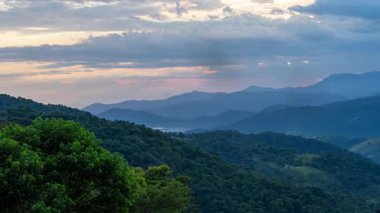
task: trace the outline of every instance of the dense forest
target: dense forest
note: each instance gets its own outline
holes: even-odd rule
[[[300,186],[278,178],[265,176],[256,172],[263,172],[252,167],[236,162],[228,163],[226,158],[221,155],[222,159],[215,154],[210,154],[205,150],[197,148],[195,144],[189,143],[189,139],[171,135],[126,122],[116,122],[104,120],[82,111],[61,106],[39,104],[29,100],[2,95],[0,99],[0,122],[2,126],[16,123],[24,126],[32,124],[36,118],[59,118],[79,122],[81,126],[94,133],[101,141],[101,146],[112,152],[118,152],[128,161],[131,166],[140,167],[149,171],[149,167],[157,165],[166,164],[172,169],[174,176],[188,176],[190,187],[194,198],[191,202],[191,211],[214,212],[372,212],[377,209],[378,205],[374,199],[338,190],[329,191],[319,187],[311,186]],[[367,184],[376,183],[377,178],[375,174],[370,173],[369,176],[375,180],[368,179]],[[155,183],[154,179],[149,181],[149,172],[145,172],[148,186]],[[146,201],[137,202],[141,208],[149,208]],[[179,178],[179,182],[187,182],[183,178]],[[327,172],[331,172],[334,168],[329,169],[325,168]]]
[[[326,189],[346,191],[356,193],[367,196],[379,197],[380,193],[379,189],[380,185],[380,166],[372,161],[366,158],[326,143],[321,142],[317,140],[281,134],[267,133],[245,135],[234,131],[215,131],[188,135],[178,135],[186,139],[189,143],[194,144],[209,152],[214,153],[222,157],[226,161],[243,166],[270,176],[288,180],[301,185],[322,187]]]
[[[190,192],[183,177],[173,179],[170,168],[166,165],[150,167],[145,171],[139,168],[130,167],[120,155],[113,154],[99,146],[99,140],[91,133],[84,129],[77,123],[55,119],[47,120],[37,119],[30,126],[24,127],[13,125],[2,128],[0,132],[0,207],[2,212],[113,212],[150,212],[149,209],[155,209],[155,212],[176,212],[186,210],[191,202]]]

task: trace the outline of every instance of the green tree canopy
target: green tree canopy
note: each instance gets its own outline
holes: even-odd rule
[[[28,211],[43,212],[127,212],[133,208],[137,200],[139,207],[150,211],[173,212],[185,208],[188,204],[189,191],[182,183],[171,178],[171,172],[168,166],[152,167],[146,173],[141,169],[130,167],[124,159],[118,154],[113,154],[99,146],[100,141],[91,133],[84,129],[78,123],[56,119],[37,119],[28,127],[13,125],[2,128],[0,134],[0,210],[7,212],[24,212]],[[151,177],[156,169],[157,172],[156,182],[152,182],[155,177]],[[149,198],[149,204],[142,201]],[[156,202],[166,202],[159,206]],[[141,204],[149,205],[142,208]]]
[[[138,197],[139,188],[145,187],[145,179],[137,179],[135,170],[126,163],[123,158],[116,154],[112,154],[99,146],[99,142],[92,133],[85,130],[77,123],[55,119],[47,120],[37,119],[31,126],[25,127],[14,125],[3,128],[0,132],[0,202],[1,209],[11,211],[24,211],[30,209],[38,211],[46,210],[53,211],[81,211],[102,212],[106,211],[117,212],[124,211],[130,208]]]
[[[25,127],[14,125],[3,128],[0,132],[0,209],[7,211],[24,211],[32,209],[39,212],[44,210],[53,211],[73,211],[102,212],[107,211],[116,212],[128,210],[138,197],[138,189],[145,187],[145,180],[137,177],[134,169],[128,165],[124,159],[118,155],[112,154],[99,146],[99,142],[94,135],[81,127],[78,123],[54,119],[44,120],[38,119],[31,126]]]
[[[145,194],[138,199],[135,206],[134,211],[137,212],[147,212],[145,213],[153,212],[157,213],[178,212],[186,210],[190,203],[191,197],[188,188],[184,185],[187,183],[187,179],[183,177],[172,178],[172,172],[167,164],[159,166],[149,167],[145,173],[146,179],[148,185]]]

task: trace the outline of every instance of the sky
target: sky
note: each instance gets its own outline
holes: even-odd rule
[[[278,88],[292,86],[304,86],[312,84],[330,75],[340,73],[361,73],[380,70],[380,1],[376,0],[160,0],[6,0],[0,0],[0,93],[30,98],[45,103],[63,104],[79,108],[95,102],[110,103],[134,99],[159,99],[194,90],[213,92],[219,91],[230,92],[237,91],[253,85]]]

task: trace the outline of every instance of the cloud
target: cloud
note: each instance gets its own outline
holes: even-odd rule
[[[293,18],[286,21],[270,20],[256,16],[239,16],[206,23],[200,28],[191,28],[192,23],[183,24],[174,31],[170,30],[159,32],[131,32],[98,37],[92,37],[78,44],[70,45],[48,45],[33,47],[0,48],[0,61],[37,61],[54,63],[47,68],[57,68],[78,65],[95,69],[110,69],[115,68],[136,69],[136,73],[140,69],[152,68],[191,67],[207,67],[217,72],[212,75],[206,75],[199,73],[200,77],[227,78],[238,75],[253,75],[261,70],[256,69],[258,63],[265,61],[267,73],[277,73],[276,69],[286,69],[288,61],[296,60],[293,64],[305,65],[303,61],[307,60],[316,65],[313,72],[318,72],[317,64],[329,62],[337,65],[331,66],[330,71],[334,71],[339,65],[333,59],[341,61],[336,55],[354,58],[366,54],[369,62],[379,55],[380,43],[378,33],[369,33],[357,32],[350,30],[351,25],[337,25],[333,22],[322,24],[304,17]],[[352,63],[363,63],[364,59],[362,59]],[[168,25],[169,30],[175,27]],[[344,35],[340,33],[346,31]]]
[[[52,68],[76,65],[82,65],[86,67],[103,69],[114,68],[132,68],[195,67],[204,66],[218,71],[218,75],[213,76],[229,77],[230,73],[237,73],[230,67],[242,66],[254,61],[253,71],[261,61],[266,61],[270,64],[283,64],[282,58],[323,58],[328,61],[331,56],[340,54],[347,55],[371,54],[378,56],[380,28],[370,21],[362,20],[351,20],[343,21],[338,18],[310,18],[306,16],[295,16],[287,20],[277,19],[269,19],[264,16],[255,15],[247,13],[239,14],[233,6],[225,6],[227,1],[200,1],[196,0],[186,1],[171,0],[165,2],[172,7],[175,3],[187,5],[188,10],[199,8],[206,10],[218,9],[228,16],[214,20],[202,21],[185,21],[157,22],[144,20],[134,17],[149,11],[152,15],[157,8],[165,6],[162,2],[154,5],[151,0],[139,1],[132,1],[127,9],[125,1],[96,1],[105,4],[91,8],[74,8],[63,1],[37,1],[33,5],[21,6],[15,6],[5,12],[0,12],[0,25],[4,21],[1,16],[20,14],[19,19],[14,18],[21,24],[30,20],[37,21],[29,16],[33,13],[37,19],[44,23],[54,24],[47,20],[54,12],[58,18],[56,25],[51,28],[87,28],[97,30],[118,26],[109,24],[116,20],[128,23],[133,23],[137,30],[127,29],[125,33],[111,34],[104,36],[94,36],[72,45],[44,45],[33,47],[18,47],[0,48],[0,61],[38,61],[55,63]],[[75,1],[79,4],[91,3],[95,1]],[[90,19],[97,23],[84,24]],[[266,1],[259,4],[275,4]],[[45,28],[37,33],[46,33]],[[102,19],[96,21],[101,13]],[[131,16],[135,19],[123,19]],[[180,15],[177,10],[176,16]]]
[[[0,9],[0,27],[1,30],[13,30],[22,28],[33,27],[48,28],[53,31],[99,30],[112,30],[141,29],[146,30],[157,26],[157,22],[176,22],[209,21],[211,17],[215,17],[222,18],[226,16],[226,7],[229,11],[228,15],[232,15],[231,10],[234,11],[233,15],[238,16],[244,14],[254,14],[259,16],[272,15],[272,11],[282,11],[288,14],[287,6],[298,5],[305,5],[314,0],[299,0],[287,1],[292,3],[278,3],[271,1],[243,1],[221,0],[143,0],[139,1],[133,0],[77,0],[73,1],[57,0],[35,0],[31,1],[25,0],[16,1],[10,0],[0,0]],[[284,15],[280,13],[280,17]]]
[[[219,20],[204,22],[174,23],[160,23],[160,30],[144,31],[139,32],[131,31],[121,34],[115,34],[97,37],[91,37],[78,44],[73,45],[53,46],[46,45],[38,47],[10,48],[0,49],[2,60],[14,57],[20,57],[26,59],[37,60],[44,58],[51,60],[60,60],[102,62],[111,62],[130,61],[139,64],[150,61],[161,60],[159,61],[194,59],[198,62],[213,56],[234,58],[248,56],[282,55],[287,53],[291,55],[304,54],[311,54],[320,48],[318,42],[339,47],[341,43],[347,45],[346,51],[354,45],[367,45],[366,41],[374,41],[373,46],[377,45],[378,32],[364,33],[357,28],[357,23],[345,23],[331,19],[322,22],[304,17],[296,17],[286,21],[270,20],[255,15],[241,15],[243,16],[230,17]],[[374,28],[371,24],[367,22],[367,28]],[[342,48],[332,49],[325,51],[338,51]],[[359,25],[364,27],[364,22]]]
[[[82,105],[94,101],[112,101],[133,98],[159,98],[194,89],[216,91],[232,90],[252,84],[277,87],[309,84],[332,73],[349,72],[360,72],[380,70],[379,52],[380,46],[380,30],[374,10],[378,8],[378,4],[372,0],[364,1],[324,1],[304,0],[275,1],[271,0],[240,1],[236,0],[119,0],[26,1],[0,1],[0,30],[4,35],[11,35],[13,40],[23,40],[23,46],[0,48],[0,79],[7,79],[0,86],[1,91],[19,95],[36,97],[40,100],[64,100],[59,103],[73,103],[73,98],[65,99],[66,95],[75,93],[75,98],[85,102],[76,104]],[[76,38],[69,41],[57,42],[58,38],[68,39],[72,37]],[[0,37],[0,43],[12,43],[12,40],[5,40]],[[13,68],[10,63],[24,65]],[[298,12],[288,10],[295,5],[302,5],[292,9]],[[110,93],[118,95],[110,97]]]
[[[293,11],[294,10],[305,13],[309,13],[321,15],[325,15],[344,16],[354,17],[366,19],[376,20],[380,19],[380,1],[376,0],[321,0],[317,0],[314,4],[307,6],[303,7],[301,6],[293,7]]]
[[[45,76],[49,75],[66,74],[71,74],[72,72],[72,71],[54,70],[48,70],[50,71],[32,72],[28,72],[8,73],[4,74],[0,73],[0,79],[18,79],[28,77]]]
[[[195,30],[191,32],[171,33],[173,32],[146,32],[136,33],[114,34],[107,36],[90,38],[79,44],[71,45],[55,45],[51,46],[47,45],[35,47],[7,48],[0,49],[1,60],[14,60],[49,61],[84,64],[88,66],[115,66],[116,63],[129,62],[131,63],[123,66],[131,68],[186,66],[218,66],[235,64],[237,59],[255,57],[261,57],[288,54],[295,55],[306,54],[302,52],[305,46],[298,46],[296,37],[292,40],[288,40],[288,37],[298,36],[305,40],[324,39],[330,35],[321,32],[315,35],[307,32],[300,34],[297,32],[289,35],[284,33],[275,35],[259,34],[249,37],[245,36],[252,29],[246,29],[247,31],[239,35],[233,32],[234,28],[230,29],[232,31],[231,35],[226,34],[219,36],[213,36],[229,29],[218,29],[216,26],[213,31],[203,30]],[[222,26],[229,21],[220,23]],[[236,30],[245,28],[243,25]]]

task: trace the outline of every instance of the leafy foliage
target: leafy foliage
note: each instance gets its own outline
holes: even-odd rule
[[[0,182],[1,206],[3,210],[14,211],[26,211],[30,209],[37,211],[46,210],[56,212],[80,211],[99,212],[109,211],[118,212],[129,210],[139,195],[137,190],[139,184],[134,177],[134,170],[118,155],[112,154],[99,146],[99,142],[94,135],[83,129],[78,123],[54,120],[37,120],[29,127],[11,126],[2,129],[0,133]]]
[[[187,182],[187,178],[183,177],[179,177],[178,179],[172,179],[172,172],[168,165],[160,165],[162,166],[149,167],[145,173],[147,184],[147,189],[143,195],[139,197],[134,207],[134,212],[155,212],[159,213],[176,212],[179,210],[187,210],[183,208],[190,205],[191,200],[191,196],[189,190],[186,186]]]
[[[0,133],[0,206],[3,211],[20,212],[31,210],[37,212],[104,212],[108,211],[115,212],[124,212],[128,210],[133,210],[137,212],[176,212],[187,208],[191,197],[188,189],[184,183],[172,178],[171,169],[166,165],[155,167],[150,167],[146,172],[141,169],[130,167],[121,156],[109,152],[99,146],[99,142],[93,134],[84,129],[77,123],[57,119],[45,120],[37,119],[29,127],[14,125],[3,128]]]

